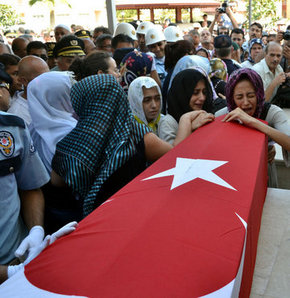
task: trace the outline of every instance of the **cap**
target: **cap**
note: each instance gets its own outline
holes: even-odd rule
[[[164,30],[164,34],[167,42],[175,42],[179,40],[182,40],[183,38],[182,34],[178,27],[173,26],[169,26]]]
[[[236,42],[232,41],[232,45],[234,50],[236,51],[236,50],[240,49],[240,47]]]
[[[55,49],[56,42],[47,42],[44,44],[48,47],[47,48],[48,57],[52,57],[54,56],[53,53],[54,47]]]
[[[194,24],[192,25],[194,29],[196,28],[200,29],[201,28],[201,24],[197,22],[194,22],[196,23],[192,23]]]
[[[88,30],[80,30],[76,32],[75,31],[74,35],[81,39],[90,38],[92,37],[90,31]]]
[[[73,35],[68,35],[66,36],[65,36],[58,42],[56,44],[53,51],[55,57],[63,56],[66,57],[78,55],[79,56],[85,56],[84,47],[84,42],[79,38]]]
[[[136,30],[135,30],[134,26],[128,23],[119,23],[116,28],[114,33],[114,37],[120,34],[124,34],[128,36],[134,40],[137,40],[136,34]]]
[[[232,46],[232,41],[230,37],[231,36],[225,35],[219,35],[214,38],[214,47],[217,48],[227,48]]]
[[[149,29],[153,28],[154,26],[154,24],[153,23],[148,21],[143,21],[145,22],[140,23],[137,28],[137,31],[135,31],[139,34],[143,34],[145,35]]]
[[[0,80],[10,84],[12,84],[13,81],[12,80],[11,76],[5,71],[5,67],[3,63],[0,63]]]
[[[146,46],[154,44],[159,42],[162,41],[166,40],[164,33],[163,34],[162,30],[155,28],[153,28],[148,30],[145,36],[145,40]]]

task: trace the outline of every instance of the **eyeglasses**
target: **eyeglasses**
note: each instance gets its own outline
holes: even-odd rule
[[[3,82],[1,83],[0,84],[0,88],[6,88],[9,92],[10,85],[11,84]]]

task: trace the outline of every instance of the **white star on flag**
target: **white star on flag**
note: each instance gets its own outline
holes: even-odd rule
[[[188,182],[195,179],[199,178],[222,186],[233,190],[237,190],[234,188],[214,173],[212,171],[228,162],[229,161],[219,161],[213,160],[195,159],[181,158],[177,158],[175,167],[152,176],[144,179],[142,181],[152,179],[169,176],[173,175],[174,177],[171,186],[171,190]]]

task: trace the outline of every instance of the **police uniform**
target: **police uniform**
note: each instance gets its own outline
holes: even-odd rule
[[[14,258],[14,253],[28,232],[21,218],[20,213],[21,205],[18,193],[18,189],[25,190],[30,190],[39,188],[49,181],[49,176],[43,164],[34,148],[28,131],[23,120],[17,116],[0,111],[0,201],[0,264],[6,264]]]

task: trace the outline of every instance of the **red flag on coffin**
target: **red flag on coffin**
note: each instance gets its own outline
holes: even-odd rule
[[[249,294],[254,266],[260,219],[267,186],[266,136],[258,132],[235,123],[222,123],[218,117],[214,122],[199,129],[186,140],[167,154],[118,192],[80,223],[76,231],[69,235],[60,239],[50,246],[26,267],[24,272],[13,278],[13,286],[7,282],[0,290],[0,295],[6,291],[12,297],[18,291],[28,291],[30,297],[57,297],[57,294],[90,297],[197,297],[207,295],[207,297],[229,297],[236,294],[245,297]]]

